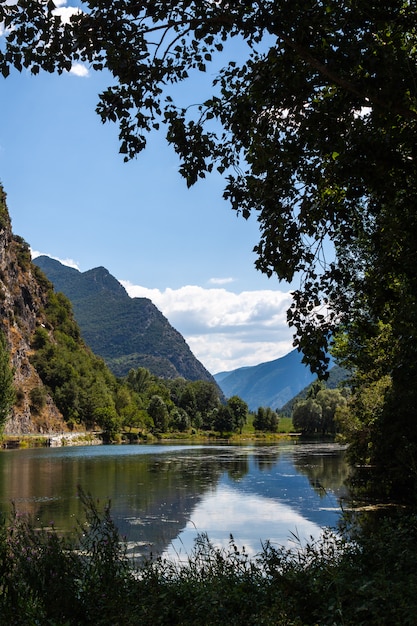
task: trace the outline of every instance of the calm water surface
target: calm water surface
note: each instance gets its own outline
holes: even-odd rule
[[[347,471],[343,449],[335,444],[281,443],[267,446],[163,445],[94,446],[6,451],[0,452],[0,509],[7,514],[13,501],[18,511],[29,512],[44,525],[54,524],[60,530],[72,530],[83,517],[82,505],[77,494],[78,485],[105,504],[110,500],[113,519],[134,553],[149,554],[187,555],[191,552],[197,533],[207,532],[214,545],[227,545],[231,533],[237,544],[253,554],[261,550],[261,542],[267,540],[282,545],[291,541],[293,532],[302,540],[318,536],[324,526],[337,526]]]

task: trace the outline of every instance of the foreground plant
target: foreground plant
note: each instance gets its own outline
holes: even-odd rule
[[[101,510],[91,496],[80,493],[85,507],[85,521],[79,524],[72,537],[62,537],[53,526],[39,529],[28,517],[14,512],[9,524],[2,524],[0,535],[0,624],[54,626],[121,626],[224,625],[347,626],[413,625],[417,611],[417,574],[415,567],[417,552],[417,521],[415,515],[395,514],[392,518],[385,515],[375,523],[362,527],[356,519],[349,533],[339,534],[327,529],[319,540],[311,540],[304,546],[296,536],[292,547],[278,547],[266,542],[261,553],[253,559],[231,539],[227,548],[216,548],[206,535],[199,535],[192,552],[184,562],[174,562],[161,557],[136,565],[126,557],[126,548],[111,518],[109,506]]]
[[[85,508],[85,521],[79,524],[71,537],[61,536],[53,526],[40,528],[28,515],[20,515],[15,509],[9,526],[4,525],[2,531],[0,572],[1,612],[4,623],[17,624],[76,624],[116,624],[124,601],[125,585],[131,580],[132,574],[122,541],[110,516],[110,510],[107,505],[102,512],[92,497],[80,492]]]

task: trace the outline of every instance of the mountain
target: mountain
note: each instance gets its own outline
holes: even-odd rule
[[[66,266],[46,256],[40,256],[33,260],[54,285],[56,290],[66,295],[70,300],[83,337],[94,353],[102,357],[112,372],[118,376],[125,376],[131,368],[145,367],[158,377],[171,378],[183,377],[188,380],[203,380],[214,382],[213,377],[196,358],[180,333],[172,327],[168,321],[152,302],[146,298],[130,298],[123,286],[103,266],[83,272]]]
[[[250,410],[256,410],[261,406],[270,407],[274,409],[279,409],[289,401],[303,389],[316,379],[316,375],[312,374],[308,366],[302,363],[302,356],[296,349],[285,356],[269,362],[262,363],[258,365],[240,368],[229,372],[220,372],[214,375],[215,380],[227,398],[237,395],[247,402]]]

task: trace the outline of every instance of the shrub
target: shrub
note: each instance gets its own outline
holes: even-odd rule
[[[45,405],[46,401],[46,391],[44,387],[36,387],[31,390],[29,395],[30,397],[30,405],[31,411],[35,413],[39,413]]]

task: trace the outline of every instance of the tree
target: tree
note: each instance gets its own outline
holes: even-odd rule
[[[336,412],[335,419],[339,433],[350,443],[349,453],[350,459],[354,462],[361,458],[365,467],[370,465],[373,451],[370,442],[376,442],[378,426],[383,416],[386,395],[391,386],[391,379],[388,375],[373,381],[363,382],[356,382],[352,395],[344,406],[339,406]]]
[[[300,401],[295,405],[292,416],[293,423],[296,430],[300,430],[305,434],[322,434],[320,435],[333,434],[336,432],[336,416],[338,411],[346,407],[346,399],[339,389],[330,389],[324,388],[319,384],[313,383],[305,400]]]
[[[78,380],[78,384],[84,383],[86,386],[84,390],[80,391],[79,411],[83,421],[87,427],[91,428],[97,422],[103,429],[107,429],[107,424],[104,428],[102,422],[96,418],[102,415],[107,420],[111,420],[116,419],[117,414],[111,389],[104,379],[100,377],[93,381],[87,376]]]
[[[304,434],[311,434],[322,433],[322,407],[314,398],[308,398],[307,400],[299,402],[294,408],[292,416],[293,425],[296,430],[300,430]]]
[[[32,412],[39,414],[44,407],[46,403],[46,398],[47,394],[46,390],[44,386],[38,386],[33,388],[32,388],[29,394],[30,402],[30,407]]]
[[[144,428],[144,419],[143,419],[145,411],[133,402],[122,409],[120,414],[121,418],[121,425],[126,428],[131,432],[133,428]]]
[[[168,425],[169,415],[168,410],[166,404],[162,398],[158,395],[153,395],[150,400],[149,405],[147,409],[148,415],[152,418],[154,426],[154,431],[163,433],[168,430]]]
[[[198,425],[196,423],[200,423],[203,429],[210,430],[212,426],[212,422],[216,411],[220,404],[219,395],[219,390],[215,383],[207,382],[209,381],[197,380],[188,384],[194,393],[196,412],[196,416],[193,420],[194,425]]]
[[[15,401],[16,396],[15,389],[13,382],[13,371],[10,362],[10,354],[7,348],[6,340],[3,332],[0,330],[0,436],[2,432],[6,421],[9,416],[12,407]]]
[[[178,406],[186,411],[186,412],[193,421],[195,417],[197,412],[197,405],[196,398],[193,386],[188,383],[180,393],[178,399]]]
[[[389,329],[390,351],[379,356],[392,384],[375,431],[379,441],[373,448],[372,463],[386,474],[396,474],[391,490],[413,499],[417,491],[417,472],[413,463],[417,450],[415,410],[417,403],[417,153],[417,6],[406,0],[326,0],[264,0],[243,3],[169,0],[161,2],[115,0],[107,3],[91,0],[64,25],[51,2],[41,0],[28,3],[0,3],[0,20],[6,27],[5,43],[0,54],[0,70],[6,77],[12,68],[63,72],[75,61],[87,62],[97,70],[108,69],[115,82],[100,95],[97,110],[102,120],[120,124],[120,151],[129,160],[146,147],[146,134],[165,123],[168,139],[181,159],[180,171],[189,186],[215,169],[226,176],[224,196],[245,219],[255,212],[261,229],[256,265],[261,271],[287,281],[300,278],[287,319],[296,332],[295,343],[313,370],[325,376],[328,349],[339,331],[347,338],[345,356],[359,375],[369,367],[367,345],[369,337],[378,337],[381,323]],[[210,96],[198,105],[176,102],[177,86],[195,72],[204,72],[212,62],[215,75]],[[233,39],[248,51],[216,71],[219,54]],[[387,455],[387,445],[399,449],[407,444],[407,454]]]
[[[278,428],[279,420],[277,413],[269,407],[259,407],[253,421],[253,425],[256,431],[257,430],[269,432],[277,432]]]
[[[232,410],[229,406],[225,405],[221,405],[215,412],[213,422],[213,428],[221,433],[222,435],[227,432],[233,432],[235,429],[235,424],[234,415]]]
[[[322,418],[321,427],[323,435],[324,434],[336,433],[336,423],[335,419],[339,408],[346,406],[346,400],[339,389],[322,389],[317,393],[316,398],[317,403],[321,406],[322,412]]]
[[[247,421],[248,407],[247,403],[238,396],[235,395],[227,400],[227,407],[232,411],[233,417],[233,430],[237,430],[241,433],[244,425]]]
[[[170,425],[172,430],[176,431],[183,432],[187,431],[190,427],[191,421],[189,416],[185,410],[177,407],[175,407],[170,413]]]
[[[104,407],[99,407],[94,410],[94,417],[97,424],[102,428],[104,440],[108,442],[114,442],[121,428],[121,421],[113,405]]]
[[[135,370],[131,369],[128,374],[127,380],[128,385],[135,391],[140,394],[144,394],[149,388],[153,382],[153,377],[148,369],[140,367]]]

